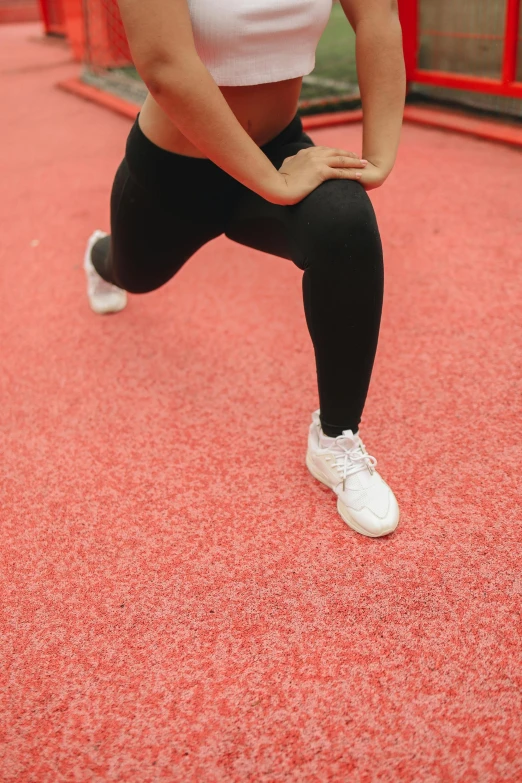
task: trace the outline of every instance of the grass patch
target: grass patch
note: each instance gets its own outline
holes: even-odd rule
[[[316,54],[316,67],[312,75],[319,80],[323,79],[337,81],[341,83],[357,84],[357,78],[355,60],[355,34],[348,22],[340,5],[335,4],[332,9],[331,17],[320,41]],[[311,82],[303,84],[302,99],[306,100],[316,98],[332,96],[341,94],[343,90],[334,90],[330,84],[322,85],[319,81],[315,83]]]

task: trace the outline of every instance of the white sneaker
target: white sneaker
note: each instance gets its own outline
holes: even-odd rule
[[[387,535],[396,529],[399,521],[399,508],[394,494],[376,470],[376,459],[368,454],[358,434],[353,434],[351,430],[346,430],[337,438],[330,438],[322,432],[318,410],[312,414],[312,422],[309,433],[306,465],[313,476],[334,491],[338,497],[337,508],[342,519],[355,531],[369,537],[377,537]]]
[[[104,232],[97,230],[91,235],[88,241],[84,259],[84,268],[87,280],[87,293],[91,309],[98,314],[105,314],[119,312],[127,305],[127,295],[126,291],[112,284],[107,282],[98,274],[93,265],[91,257],[91,252],[94,245],[99,239],[108,235]]]

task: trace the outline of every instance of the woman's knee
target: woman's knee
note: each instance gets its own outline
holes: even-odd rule
[[[152,275],[144,270],[142,266],[127,264],[116,265],[113,274],[114,279],[117,286],[132,294],[146,294],[158,289],[164,285],[169,279],[163,274],[158,274]]]
[[[334,180],[323,183],[302,203],[304,207],[302,217],[308,252],[309,262],[313,263],[314,259],[323,260],[327,257],[332,261],[344,261],[349,258],[362,257],[370,261],[372,257],[379,261],[382,255],[380,236],[373,206],[365,190],[358,182],[347,180]]]

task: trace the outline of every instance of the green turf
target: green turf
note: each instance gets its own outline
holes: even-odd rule
[[[355,34],[348,22],[340,5],[335,4],[328,24],[319,44],[316,55],[316,68],[311,76],[330,79],[344,83],[357,84],[357,79],[355,61]],[[329,86],[324,86],[313,84],[303,84],[302,99],[332,96],[342,94],[345,90],[337,90]]]

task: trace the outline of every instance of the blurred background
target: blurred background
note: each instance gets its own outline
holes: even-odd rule
[[[522,119],[522,19],[519,0],[399,0],[404,35],[410,102],[443,103],[446,107],[467,108],[501,117]],[[145,88],[133,66],[116,0],[0,0],[0,21],[41,19],[47,35],[66,38],[76,59],[84,64],[81,80],[86,84],[139,104],[145,93]],[[301,107],[302,114],[329,112],[357,107],[359,99],[355,59],[355,38],[339,4],[334,0],[330,21],[319,45],[316,70],[304,80]]]

